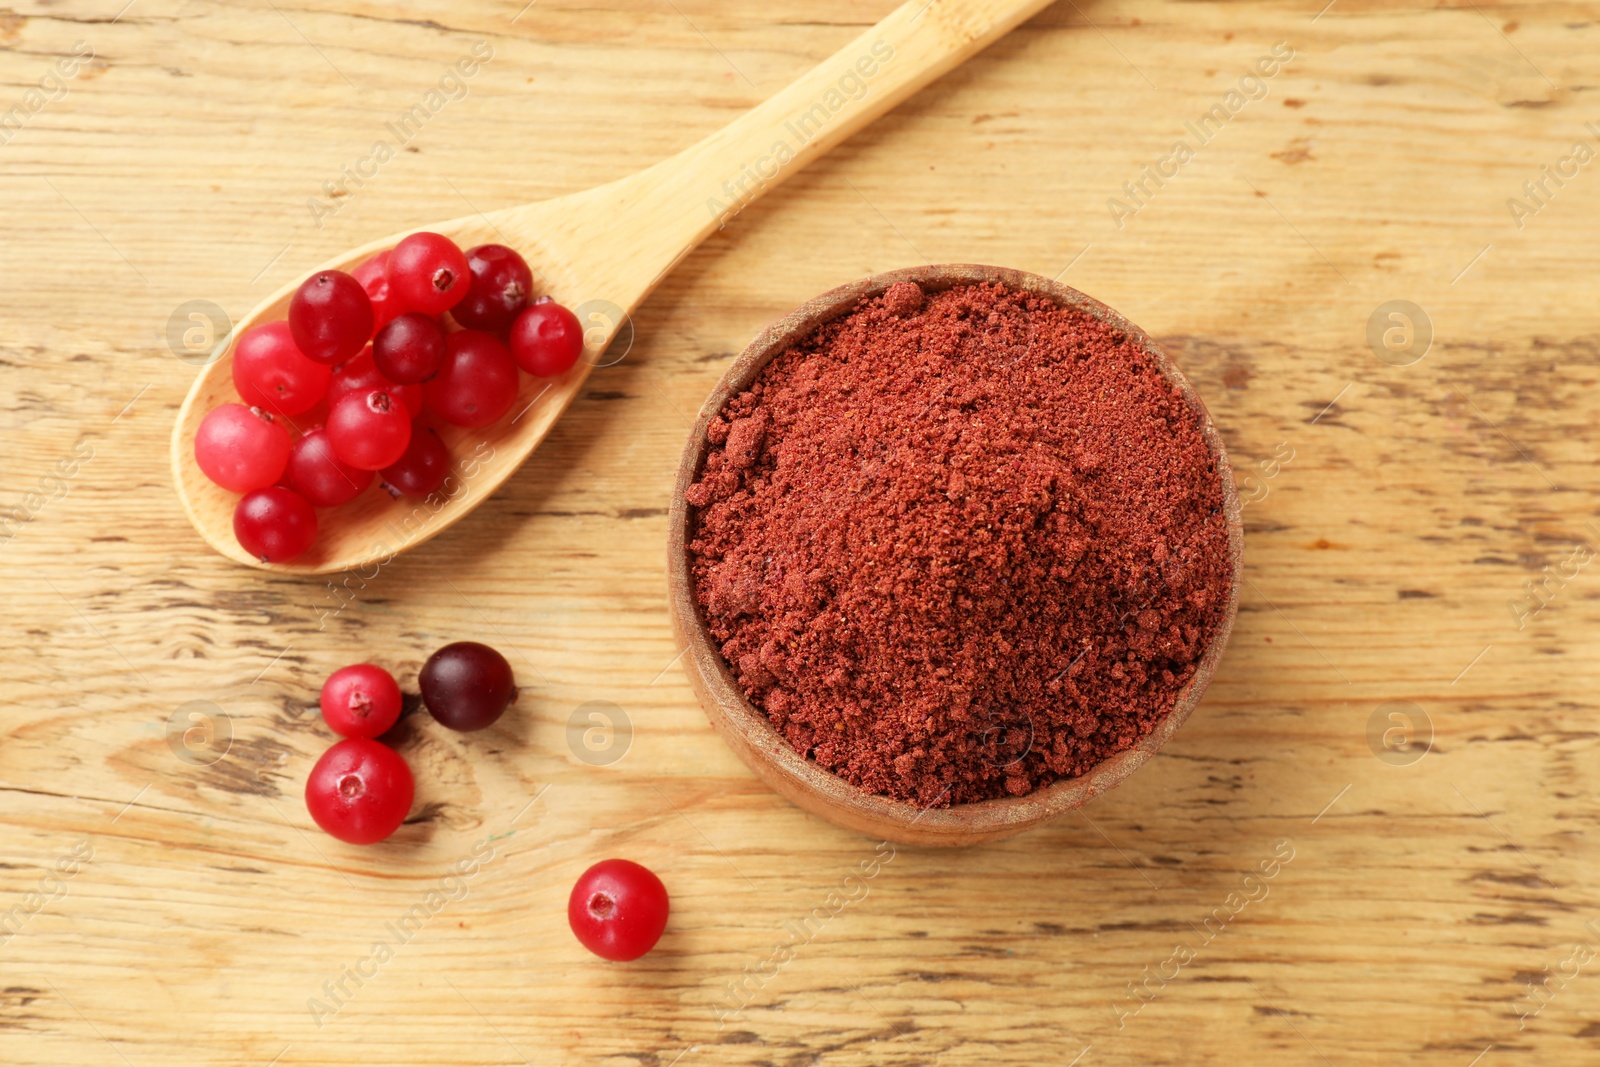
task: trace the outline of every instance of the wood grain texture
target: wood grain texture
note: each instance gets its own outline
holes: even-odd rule
[[[310,266],[413,220],[490,210],[599,185],[693,144],[852,39],[891,5],[779,0],[752,11],[704,2],[285,4],[136,0],[65,0],[0,12],[1,115],[81,40],[94,48],[61,95],[0,133],[8,238],[0,247],[2,502],[29,517],[2,530],[5,742],[0,752],[0,1059],[9,1064],[1039,1064],[1591,1064],[1600,1054],[1600,961],[1575,962],[1574,945],[1594,945],[1600,570],[1563,563],[1595,545],[1600,171],[1589,161],[1515,221],[1506,202],[1596,136],[1600,51],[1593,5],[1454,3],[1407,9],[1365,2],[1062,2],[750,206],[686,259],[640,308],[628,357],[595,373],[535,456],[470,518],[369,578],[251,574],[208,551],[187,524],[166,472],[166,433],[195,371],[165,341],[172,309],[201,298],[238,315]],[[666,511],[683,435],[722,368],[768,322],[832,285],[879,270],[951,260],[998,263],[1062,278],[1141,324],[1193,380],[1222,430],[1246,500],[1246,579],[1235,637],[1204,703],[1159,757],[1111,794],[1043,831],[960,854],[885,848],[809,817],[760,786],[709,729],[674,658],[664,575]],[[310,709],[326,672],[361,657],[393,665],[408,688],[428,651],[462,637],[504,647],[527,686],[517,714],[470,738],[410,718],[402,744],[419,777],[417,812],[391,844],[359,851],[317,834],[298,799],[305,772],[329,740]],[[675,902],[661,949],[628,968],[587,958],[561,919],[567,888],[589,861],[621,853],[661,871]],[[1282,40],[1296,54],[1118,228],[1108,207]],[[326,188],[481,39],[495,57],[365,184],[330,200]],[[1424,359],[1392,367],[1367,346],[1368,318],[1391,299],[1424,307],[1436,334]],[[220,705],[235,735],[224,759],[197,767],[168,746],[168,717],[194,699]],[[633,729],[627,754],[601,767],[573,755],[568,718],[594,700],[625,708]],[[1432,721],[1432,751],[1408,767],[1375,756],[1368,725],[1407,701]],[[342,979],[351,995],[319,1025],[308,1002]],[[411,933],[384,963],[364,963],[394,923]]]

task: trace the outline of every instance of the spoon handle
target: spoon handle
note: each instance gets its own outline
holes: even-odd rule
[[[662,272],[745,207],[823,153],[1011,30],[1053,0],[911,0],[781,91],[720,130],[670,158],[602,190],[611,210],[640,225],[625,227],[643,239],[634,250],[661,264]]]

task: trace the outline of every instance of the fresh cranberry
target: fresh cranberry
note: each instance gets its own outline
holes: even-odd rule
[[[435,719],[448,728],[465,732],[484,729],[494,724],[518,695],[512,670],[505,658],[495,650],[477,642],[457,642],[438,650],[426,661],[419,675],[419,686],[424,703]]]
[[[301,285],[291,300],[288,315],[289,326],[294,343],[308,357],[320,363],[335,364],[355,356],[372,336],[374,320],[370,299],[359,281],[344,272],[329,270],[314,275]]]
[[[554,377],[564,373],[577,363],[583,348],[583,331],[578,319],[570,310],[551,300],[543,299],[524,309],[517,317],[510,332],[510,347],[516,362],[522,369],[537,377]]]
[[[259,409],[231,403],[222,405],[207,414],[196,432],[194,450],[197,464],[210,480],[228,491],[243,493],[269,486],[279,479],[287,463],[291,446],[289,433],[269,415]]]
[[[489,426],[507,412],[516,398],[518,383],[516,366],[505,346],[492,335],[481,331],[464,329],[449,335],[446,340],[446,357],[438,374],[423,386],[427,406],[443,421],[468,428]]]
[[[376,369],[371,346],[353,359],[335,368],[329,384],[326,400],[330,410],[346,393],[382,389],[399,398],[412,417],[421,414],[424,402],[423,391],[421,385],[393,383]]]
[[[569,924],[580,943],[596,955],[611,961],[628,961],[638,959],[650,951],[659,941],[668,920],[669,900],[665,886],[652,871],[636,863],[621,859],[607,859],[592,866],[578,879],[569,898],[568,910]]]
[[[438,490],[451,468],[451,456],[436,430],[420,423],[414,423],[409,444],[400,458],[380,472],[383,481],[402,495],[419,498],[427,496]]]
[[[471,275],[466,257],[452,241],[436,233],[420,232],[406,237],[391,250],[386,270],[391,290],[408,310],[437,315],[449,310],[466,296],[471,286]]]
[[[327,508],[339,506],[358,496],[374,479],[373,473],[342,462],[334,453],[325,428],[319,427],[311,430],[294,443],[282,480],[284,485],[298,493],[316,508]]]
[[[326,680],[320,694],[320,705],[325,721],[334,732],[345,737],[377,738],[392,727],[398,719],[402,708],[401,692],[393,676],[382,668],[372,664],[358,664],[338,669]]]
[[[292,490],[279,486],[256,489],[242,497],[235,509],[233,524],[236,539],[247,552],[265,562],[283,562],[301,555],[314,543],[317,530],[316,514],[309,502]]]
[[[445,336],[437,321],[429,316],[414,311],[399,316],[378,331],[372,345],[372,357],[377,370],[388,380],[397,384],[421,383],[434,376],[442,364],[446,349]]]
[[[504,335],[528,301],[532,287],[532,274],[525,260],[514,250],[500,244],[484,244],[468,250],[466,256],[472,277],[470,288],[465,298],[451,310],[452,317],[463,327]]]
[[[245,403],[289,416],[298,415],[314,407],[326,391],[331,374],[329,366],[309,359],[294,345],[287,322],[279,320],[252,327],[240,336],[233,355],[232,375],[236,390]]]
[[[331,408],[326,427],[328,439],[336,457],[343,462],[363,470],[378,470],[393,464],[403,455],[410,440],[411,418],[403,404],[386,390],[380,388],[344,394]]]
[[[407,763],[397,752],[377,741],[362,737],[351,737],[334,744],[316,763],[307,781],[305,795],[308,810],[319,826],[333,837],[351,844],[372,844],[386,839],[403,823],[414,798],[414,780]]]
[[[352,272],[352,276],[363,286],[372,304],[375,332],[406,310],[396,296],[392,294],[386,273],[389,251],[383,251],[367,260]]]

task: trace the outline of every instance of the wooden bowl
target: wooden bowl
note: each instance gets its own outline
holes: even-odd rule
[[[692,685],[716,731],[763,781],[795,804],[842,827],[907,845],[963,846],[1008,837],[1043,824],[1115,786],[1158,751],[1192,712],[1212,677],[1233,627],[1242,575],[1242,527],[1240,506],[1226,452],[1208,411],[1183,375],[1142,331],[1107,306],[1070,287],[1033,274],[990,266],[959,264],[909,268],[865,278],[824,293],[769,326],[734,362],[705,402],[681,459],[669,522],[668,564],[671,614]],[[688,548],[690,517],[685,495],[699,475],[708,451],[707,426],[729,400],[748,388],[769,361],[820,326],[900,281],[914,281],[930,293],[966,283],[997,282],[1079,309],[1124,332],[1151,357],[1188,402],[1202,426],[1222,481],[1232,575],[1225,614],[1194,675],[1179,694],[1172,711],[1142,740],[1077,778],[1060,780],[1024,796],[924,809],[863,791],[797,753],[741,691],[705,625],[695,597]]]

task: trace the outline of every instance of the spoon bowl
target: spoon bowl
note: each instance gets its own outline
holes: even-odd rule
[[[251,326],[287,317],[287,306],[301,278],[283,286],[242,318],[192,385],[172,430],[170,461],[175,485],[190,520],[207,544],[238,563],[281,572],[322,573],[376,567],[455,524],[511,476],[541,442],[633,311],[680,260],[739,211],[815,158],[1043,8],[1051,0],[911,0],[766,102],[672,158],[616,182],[551,200],[418,226],[361,246],[316,267],[349,271],[418,229],[442,233],[463,248],[486,242],[506,244],[522,254],[534,272],[535,290],[576,311],[586,332],[582,359],[564,375],[551,379],[521,379],[518,397],[507,415],[486,429],[439,428],[455,464],[453,479],[427,500],[395,499],[376,487],[320,518],[317,541],[304,555],[283,563],[264,563],[239,547],[231,518],[239,497],[211,483],[196,465],[192,442],[200,422],[215,406],[237,400],[231,376],[234,339]]]
[[[301,279],[281,287],[240,321],[193,386],[180,409],[171,440],[174,480],[191,522],[213,548],[236,562],[279,571],[322,573],[385,564],[398,553],[450,527],[496,489],[537,446],[605,350],[636,298],[622,302],[587,295],[598,291],[597,281],[581,281],[573,265],[546,242],[575,212],[558,199],[506,214],[496,223],[488,216],[471,216],[428,227],[466,248],[483,243],[502,243],[521,251],[534,271],[536,291],[580,313],[586,340],[580,362],[560,377],[539,380],[519,374],[519,393],[508,414],[487,428],[471,429],[435,423],[455,465],[442,488],[427,499],[393,498],[375,485],[344,506],[320,516],[318,538],[308,551],[290,562],[269,564],[254,558],[239,545],[232,531],[232,515],[239,496],[211,483],[194,461],[193,438],[203,417],[219,405],[238,401],[230,372],[234,340],[252,326],[287,318],[288,305]],[[316,268],[350,272],[371,257],[396,245],[404,232],[351,251]],[[309,428],[309,415],[282,419],[296,432]]]
[[[629,328],[627,316],[656,281],[625,276],[603,264],[576,263],[562,249],[578,244],[577,233],[596,222],[587,212],[598,190],[490,214],[468,216],[428,226],[464,249],[481,243],[501,243],[518,250],[530,263],[537,295],[547,295],[578,313],[586,334],[580,361],[560,377],[541,379],[519,374],[519,392],[507,415],[488,427],[472,429],[436,423],[455,465],[442,489],[425,499],[393,498],[376,486],[321,518],[316,542],[306,553],[286,563],[264,563],[244,551],[232,533],[232,515],[239,496],[211,483],[194,461],[193,440],[203,416],[221,404],[239,401],[232,382],[233,343],[253,325],[287,318],[288,305],[301,279],[282,286],[240,321],[195,382],[179,411],[171,442],[174,479],[191,522],[214,549],[237,562],[279,571],[323,573],[386,563],[398,553],[449,528],[495,490],[541,442],[620,329]],[[408,231],[361,246],[315,268],[349,271],[398,243]],[[295,432],[309,428],[305,415],[285,420]]]
[[[835,824],[870,836],[907,844],[959,847],[1005,838],[1042,825],[1119,784],[1163,746],[1195,709],[1215,672],[1233,627],[1242,579],[1243,530],[1240,505],[1226,451],[1207,409],[1182,373],[1144,332],[1107,306],[1077,290],[1037,275],[998,267],[962,264],[915,267],[872,276],[823,293],[772,324],[736,359],[705,402],[680,462],[669,521],[668,570],[670,611],[690,682],[713,726],[735,752],[770,787],[800,807]],[[746,390],[772,360],[827,323],[900,281],[913,281],[930,293],[965,284],[995,282],[1044,297],[1061,306],[1076,308],[1125,333],[1179,391],[1198,421],[1221,478],[1231,572],[1224,614],[1192,677],[1179,693],[1170,713],[1143,739],[1079,777],[1059,780],[1023,796],[925,809],[868,793],[799,754],[743,693],[706,626],[696,598],[688,547],[693,535],[686,493],[699,477],[709,451],[707,427],[729,401]]]

